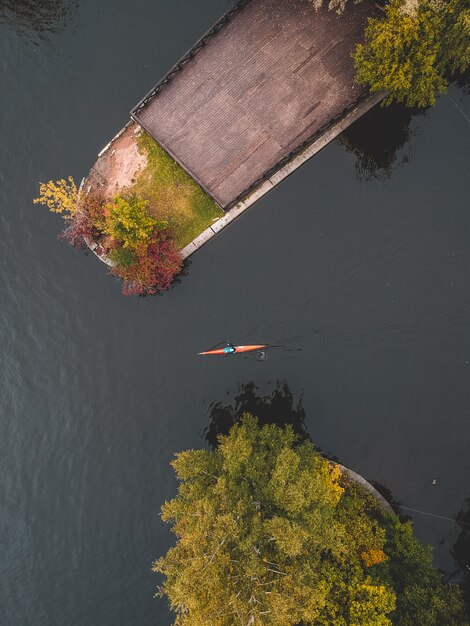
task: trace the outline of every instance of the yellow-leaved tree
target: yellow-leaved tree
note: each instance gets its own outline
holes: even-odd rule
[[[385,16],[380,19],[369,19],[365,32],[365,41],[357,45],[354,56],[357,83],[369,85],[371,92],[386,91],[385,105],[394,101],[403,102],[410,107],[425,107],[436,104],[436,95],[446,93],[449,72],[459,71],[464,73],[470,66],[470,0],[392,0],[385,8]]]
[[[42,204],[48,207],[51,212],[60,213],[66,219],[73,219],[77,210],[78,192],[77,187],[73,178],[70,175],[67,180],[63,179],[55,181],[51,180],[46,183],[40,183],[40,195],[33,200],[34,204]]]
[[[112,203],[106,205],[104,210],[105,218],[105,224],[104,231],[124,248],[128,248],[135,250],[148,244],[153,233],[156,228],[166,226],[166,224],[159,224],[156,219],[151,216],[148,211],[148,202],[135,195],[134,194],[127,198],[117,195]]]

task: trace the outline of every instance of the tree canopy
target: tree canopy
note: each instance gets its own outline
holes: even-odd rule
[[[424,107],[435,104],[436,96],[446,92],[449,73],[466,70],[470,65],[470,0],[392,0],[385,10],[385,16],[381,19],[369,19],[365,34],[365,41],[357,46],[354,56],[357,82],[369,85],[372,92],[387,91],[386,104],[396,100],[410,106]]]
[[[182,266],[182,258],[169,231],[167,222],[163,220],[158,221],[148,213],[148,202],[134,193],[127,196],[116,195],[112,202],[105,202],[103,198],[96,194],[79,194],[74,179],[70,176],[67,180],[63,179],[40,184],[40,196],[33,201],[47,206],[53,212],[62,214],[68,226],[60,236],[78,249],[82,249],[90,242],[101,242],[96,250],[102,255],[106,255],[112,264],[109,272],[123,280],[122,290],[125,295],[151,295],[168,290]]]
[[[157,226],[157,222],[149,213],[147,209],[148,202],[133,194],[128,198],[117,195],[112,203],[106,205],[104,210],[105,218],[105,232],[109,235],[124,248],[129,248],[134,250],[148,243],[152,234]]]
[[[216,450],[191,450],[177,454],[173,465],[180,483],[177,496],[162,507],[162,519],[172,523],[178,541],[152,568],[166,577],[158,593],[167,596],[176,616],[176,626],[231,626],[235,624],[267,626],[328,625],[384,626],[392,624],[465,625],[459,591],[442,584],[438,572],[433,569],[430,552],[413,538],[410,526],[382,512],[374,498],[344,476],[339,466],[323,458],[310,441],[299,442],[292,429],[270,425],[258,426],[256,418],[246,413],[226,436],[221,436]]]
[[[51,180],[46,183],[40,183],[40,195],[32,201],[35,204],[41,204],[47,206],[51,212],[60,213],[65,219],[70,220],[75,216],[77,209],[78,193],[75,181],[70,175],[67,180],[63,179],[55,181]]]
[[[334,11],[338,14],[342,14],[344,11],[349,0],[308,0],[314,6],[317,11],[325,5],[329,11]],[[359,2],[362,0],[358,0]]]

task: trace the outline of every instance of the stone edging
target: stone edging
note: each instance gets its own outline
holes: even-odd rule
[[[110,267],[114,267],[115,265],[107,255],[98,253],[96,249],[100,246],[94,241],[88,237],[84,237],[85,242],[87,246],[95,255],[98,259]]]
[[[332,125],[321,137],[317,138],[306,148],[296,155],[256,189],[246,198],[238,203],[221,218],[215,222],[180,251],[184,260],[206,243],[259,199],[265,195],[334,139],[344,130],[385,97],[386,93],[380,92],[369,97],[363,101],[340,121]]]
[[[112,145],[125,131],[128,127],[135,123],[133,119],[130,119],[126,124],[106,145],[98,154],[98,159],[104,155],[109,149]]]

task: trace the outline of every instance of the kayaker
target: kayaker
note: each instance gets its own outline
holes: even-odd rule
[[[270,346],[266,344],[248,345],[243,345],[235,346],[232,342],[227,342],[224,346],[218,347],[214,347],[208,350],[197,353],[200,355],[220,355],[227,356],[236,353],[238,354],[251,352],[261,350]]]
[[[227,343],[226,347],[224,347],[224,355],[227,355],[232,354],[236,352],[236,348],[233,343],[228,342]]]

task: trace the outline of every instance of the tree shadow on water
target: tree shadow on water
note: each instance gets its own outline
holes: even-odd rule
[[[4,22],[14,27],[17,31],[22,32],[33,31],[37,33],[49,33],[58,32],[66,26],[79,3],[79,0],[0,0],[0,23]]]
[[[371,480],[370,483],[385,499],[390,505],[402,523],[412,520],[412,517],[408,514],[403,513],[401,506],[401,502],[395,498],[392,492],[389,488],[382,484],[376,481]]]
[[[365,182],[371,179],[384,180],[390,177],[394,169],[410,160],[410,155],[413,139],[419,134],[419,130],[413,124],[414,119],[426,115],[426,109],[410,109],[401,104],[393,104],[387,107],[375,106],[345,130],[338,138],[339,143],[347,151],[355,155],[356,159],[356,170],[359,179]]]
[[[470,68],[464,72],[460,73],[458,72],[454,74],[451,78],[451,84],[453,84],[459,88],[463,90],[463,95],[470,95]]]
[[[462,573],[463,578],[460,582],[463,588],[465,601],[468,615],[470,616],[470,498],[468,498],[463,509],[458,513],[455,519],[461,530],[456,542],[453,546],[451,553]]]
[[[257,387],[253,381],[239,385],[231,403],[216,402],[211,405],[209,426],[204,430],[204,436],[209,445],[214,449],[217,445],[217,439],[219,435],[226,435],[234,424],[238,422],[243,414],[248,412],[256,416],[260,425],[274,424],[282,428],[289,423],[301,441],[310,440],[305,424],[305,411],[302,404],[302,396],[296,403],[286,381],[277,381],[276,387],[269,395],[263,396],[259,394]]]

